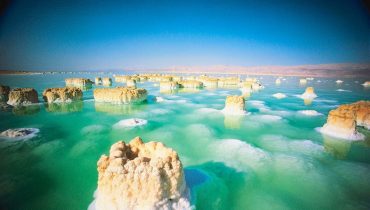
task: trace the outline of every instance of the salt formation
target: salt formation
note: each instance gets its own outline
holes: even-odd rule
[[[273,94],[273,98],[274,97],[278,99],[281,99],[286,97],[286,95],[282,93],[275,93],[277,94]]]
[[[362,84],[364,87],[370,87],[370,81],[367,81]]]
[[[129,87],[134,87],[135,89],[136,85],[136,80],[131,79],[126,81],[126,86]]]
[[[317,96],[314,91],[314,88],[312,87],[307,87],[305,91],[300,97],[304,99],[313,99],[317,97]]]
[[[168,81],[166,82],[160,82],[160,89],[163,90],[173,90],[178,88],[179,86],[177,82]]]
[[[279,77],[277,80],[276,78],[275,84],[279,85],[280,83],[281,85],[281,81]]]
[[[337,80],[336,83],[339,84],[343,83],[343,81],[341,80]]]
[[[95,85],[101,85],[102,83],[102,78],[100,77],[96,77],[95,80]]]
[[[82,99],[83,94],[81,90],[81,89],[74,87],[66,87],[62,88],[49,88],[44,90],[43,95],[44,100],[49,103],[60,102],[70,102],[80,100]]]
[[[370,128],[370,101],[360,101],[350,104],[341,105],[336,109],[330,111],[327,119],[327,123],[320,129],[321,132],[330,136],[352,140],[360,140],[364,138],[364,134],[358,133],[356,126],[361,126],[369,130]]]
[[[302,111],[298,111],[298,113],[309,116],[316,116],[323,115],[315,110],[300,110]]]
[[[108,77],[104,77],[106,78],[102,78],[102,85],[105,86],[111,86],[112,84],[112,79]]]
[[[32,88],[15,88],[17,89],[12,89],[9,93],[9,98],[7,103],[10,105],[14,106],[21,105],[27,105],[35,103],[38,103],[38,94],[36,90]]]
[[[203,87],[203,83],[199,81],[191,80],[188,80],[184,81],[180,81],[179,83],[179,87],[182,88],[201,88]]]
[[[128,82],[126,81],[131,79],[131,76],[125,75],[116,75],[115,77],[114,75],[115,81],[116,82]]]
[[[122,104],[139,103],[145,101],[147,97],[147,92],[145,89],[137,88],[120,87],[116,87],[114,88],[98,88],[94,90],[94,98],[96,102],[106,102],[118,104]]]
[[[9,91],[10,93],[10,88],[11,87],[7,86],[0,85],[0,103],[8,101]]]
[[[301,85],[307,84],[307,80],[305,79],[300,79],[299,82]]]
[[[128,119],[122,120],[117,123],[113,125],[113,128],[131,128],[141,126],[143,126],[147,124],[147,120],[136,118],[131,118],[133,119]]]
[[[216,78],[206,78],[202,80],[203,83],[205,87],[211,88],[215,88],[218,87],[218,79]]]
[[[90,86],[94,83],[89,79],[83,78],[69,78],[65,79],[66,86],[72,86],[81,87],[86,86]]]
[[[39,129],[35,128],[18,128],[14,129],[9,129],[0,133],[0,137],[1,139],[17,141],[15,140],[24,140],[29,139],[35,136],[39,131]]]
[[[228,86],[238,86],[240,83],[240,79],[236,77],[230,77],[226,78],[220,78],[218,81],[218,85],[219,87]]]
[[[225,114],[232,115],[244,115],[248,112],[245,111],[245,100],[243,96],[227,96],[225,103],[225,108],[221,111]]]
[[[98,169],[98,186],[95,197],[95,201],[89,206],[89,209],[102,210],[124,210],[128,209],[133,210],[170,209],[191,209],[188,197],[188,191],[186,186],[185,177],[182,165],[177,153],[160,142],[153,142],[143,143],[140,137],[136,137],[128,144],[122,141],[117,142],[111,146],[109,156],[105,155],[101,156],[97,164]]]

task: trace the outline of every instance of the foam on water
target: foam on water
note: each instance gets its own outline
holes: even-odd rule
[[[143,126],[147,124],[147,120],[136,118],[130,118],[132,119],[128,119],[122,120],[115,124],[113,126],[114,129],[127,128],[131,128]]]

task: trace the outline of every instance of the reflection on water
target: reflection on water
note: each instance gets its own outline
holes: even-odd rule
[[[114,114],[120,114],[127,115],[137,113],[141,111],[144,111],[147,107],[147,105],[145,104],[116,104],[99,102],[95,102],[95,110],[98,112],[102,112]]]
[[[323,135],[323,139],[324,145],[325,150],[330,153],[335,157],[339,159],[345,159],[347,156],[351,148],[352,142],[347,140],[336,139],[326,135]]]
[[[307,106],[311,105],[313,101],[313,99],[304,99],[304,104]]]
[[[161,88],[160,91],[160,93],[165,94],[174,94],[178,93],[178,89],[165,89]]]
[[[78,112],[82,111],[83,107],[83,101],[74,101],[76,102],[64,103],[49,103],[45,104],[45,108],[47,112]]]
[[[87,84],[85,85],[68,85],[65,87],[75,87],[79,88],[83,91],[86,91],[92,89],[92,84]]]
[[[19,106],[15,106],[12,111],[14,115],[32,115],[37,113],[40,112],[40,105],[38,104],[34,104],[36,105]]]
[[[241,124],[243,120],[244,116],[240,115],[225,115],[224,122],[224,124],[225,128],[230,129],[240,129]]]
[[[198,88],[180,88],[179,90],[178,88],[178,93],[199,93],[200,91],[200,89]]]

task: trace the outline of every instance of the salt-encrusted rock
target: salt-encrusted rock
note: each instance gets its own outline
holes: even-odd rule
[[[188,80],[184,81],[180,81],[179,83],[179,87],[182,88],[201,88],[203,87],[203,83],[199,81],[191,80]]]
[[[319,130],[323,133],[332,136],[352,140],[360,140],[364,138],[362,134],[358,132],[356,126],[361,126],[369,130],[370,128],[370,101],[360,101],[355,103],[342,105],[336,109],[330,111],[327,119],[327,123]]]
[[[305,91],[300,97],[304,99],[313,99],[317,97],[317,96],[314,91],[314,88],[312,87],[307,87]]]
[[[126,85],[127,87],[131,87],[135,88],[136,86],[136,80],[131,79],[126,81]]]
[[[172,81],[178,81],[176,82],[181,81],[182,81],[182,77],[180,76],[172,76]]]
[[[160,89],[163,90],[171,90],[178,89],[179,86],[177,82],[171,82],[167,81],[169,82],[160,82]]]
[[[66,87],[62,88],[49,88],[44,90],[43,95],[45,102],[51,103],[66,102],[70,102],[74,101],[81,100],[83,95],[82,91],[80,88],[72,87]]]
[[[102,85],[105,86],[111,86],[112,84],[112,79],[108,77],[104,77],[106,78],[102,78]]]
[[[32,88],[14,88],[16,89],[12,89],[9,94],[8,104],[13,106],[22,105],[27,105],[35,103],[38,103],[38,94],[36,90]]]
[[[225,103],[225,106],[222,112],[229,115],[244,115],[248,113],[245,110],[245,100],[243,96],[227,96]]]
[[[204,82],[203,83],[205,87],[210,88],[214,88],[218,87],[218,79],[216,78],[207,78],[200,81]]]
[[[9,101],[8,100],[10,90],[10,88],[11,87],[7,86],[0,85],[0,103],[3,102]]]
[[[137,88],[121,87],[117,87],[115,88],[98,88],[94,90],[94,98],[96,102],[106,102],[118,104],[124,104],[139,103],[147,99],[147,92],[145,89]]]
[[[102,83],[102,78],[100,77],[96,77],[95,80],[95,85],[101,85]]]
[[[85,86],[90,86],[94,83],[89,79],[83,78],[68,78],[66,79],[65,80],[66,86],[82,87]]]
[[[168,148],[160,142],[152,142],[144,143],[138,136],[128,144],[122,141],[117,142],[111,146],[109,156],[103,154],[98,162],[98,187],[96,192],[95,201],[90,205],[89,209],[102,210],[131,210],[168,209],[190,209],[190,204],[188,198],[188,194],[182,165],[177,153],[170,148]]]
[[[115,75],[114,78],[115,78],[115,82],[126,82],[126,81],[131,79],[131,76],[127,75]]]
[[[367,81],[362,84],[364,87],[370,87],[370,81]]]
[[[299,82],[301,85],[307,84],[307,80],[305,79],[300,79]]]
[[[17,128],[15,129],[9,129],[0,133],[0,139],[11,140],[22,140],[29,139],[35,136],[39,131],[39,129],[35,128]]]
[[[232,77],[228,78],[220,78],[218,81],[218,85],[219,87],[228,86],[238,86],[240,83],[240,79],[236,77]]]

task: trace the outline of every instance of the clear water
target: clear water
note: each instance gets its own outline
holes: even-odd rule
[[[110,145],[119,140],[129,141],[136,136],[141,136],[144,141],[161,141],[178,152],[185,169],[187,183],[191,187],[192,199],[197,209],[370,209],[370,134],[365,130],[366,140],[361,142],[347,142],[321,135],[314,129],[325,124],[327,113],[332,109],[343,103],[350,103],[359,100],[370,100],[370,90],[361,86],[363,79],[344,80],[343,85],[337,85],[334,79],[319,78],[308,82],[308,86],[313,86],[318,96],[310,105],[305,105],[304,101],[296,96],[303,93],[306,86],[299,86],[297,77],[289,77],[278,86],[274,85],[275,77],[260,77],[265,89],[252,94],[247,100],[246,105],[250,115],[242,117],[226,117],[218,111],[223,108],[226,95],[242,93],[237,89],[206,89],[196,92],[180,92],[173,94],[160,93],[158,87],[149,82],[137,84],[141,87],[146,88],[151,96],[161,96],[167,100],[161,103],[149,102],[141,105],[125,106],[94,104],[92,93],[92,89],[84,92],[84,102],[63,106],[46,107],[42,104],[24,109],[5,112],[0,112],[0,131],[11,128],[28,127],[41,129],[36,137],[26,141],[10,142],[0,141],[0,209],[86,209],[93,198],[93,193],[97,185],[96,163],[101,154],[108,153]],[[41,99],[42,90],[49,87],[63,87],[65,77],[85,77],[93,79],[97,75],[91,74],[58,75],[1,76],[0,83],[14,87],[35,87],[39,93]],[[113,125],[121,120],[135,117],[148,120],[148,124],[140,128],[128,129],[114,129]],[[298,110],[317,110],[322,116],[303,116]],[[271,95],[278,92],[286,94],[287,98],[278,100]]]

